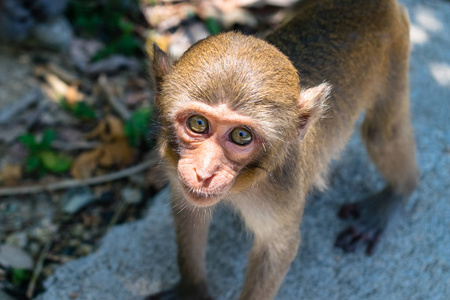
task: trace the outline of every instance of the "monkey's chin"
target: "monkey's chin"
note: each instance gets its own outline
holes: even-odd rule
[[[191,191],[193,190],[185,187],[183,189],[183,193],[187,200],[192,204],[197,207],[208,207],[213,205],[217,203],[222,199],[224,198],[224,193],[210,193],[195,191]]]

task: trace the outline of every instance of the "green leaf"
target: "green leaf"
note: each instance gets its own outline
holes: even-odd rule
[[[19,286],[27,282],[31,275],[31,273],[29,270],[21,269],[12,269],[12,283],[17,286]]]
[[[71,111],[71,107],[64,97],[60,97],[58,98],[59,102],[59,103],[61,107],[62,108],[68,111]]]
[[[40,144],[41,147],[39,148],[42,150],[49,150],[54,139],[55,139],[56,135],[55,131],[51,129],[46,129],[43,134],[42,140]]]
[[[60,154],[55,154],[54,152],[50,151],[44,151],[40,153],[39,152],[39,157],[41,160],[44,167],[48,170],[57,173],[59,173],[67,171],[70,167],[72,163],[72,159],[70,157]]]
[[[38,144],[36,143],[35,138],[33,134],[28,133],[20,136],[19,137],[19,141],[31,152],[38,150]]]
[[[64,98],[60,100],[60,104],[62,108],[68,111],[75,116],[82,119],[95,119],[96,117],[95,111],[85,102],[83,101],[78,102],[72,105],[67,102]]]
[[[94,55],[92,59],[94,61],[98,61],[107,57],[113,54],[118,53],[122,54],[126,56],[131,56],[135,54],[137,50],[139,50],[141,46],[138,39],[137,39],[130,34],[124,33],[123,35],[108,44]]]
[[[118,23],[118,27],[122,30],[124,35],[131,35],[133,32],[134,28],[133,24],[127,21],[123,20],[123,18],[121,18]]]
[[[114,49],[116,50],[115,52],[123,54],[127,56],[129,56],[133,55],[135,51],[139,46],[139,44],[136,39],[132,36],[128,34],[129,35],[124,35],[117,40],[114,44]]]
[[[31,155],[27,158],[25,166],[26,171],[31,173],[32,172],[36,171],[41,165],[41,161],[39,157],[34,155]]]
[[[212,17],[208,17],[205,21],[205,25],[208,31],[212,34],[217,34],[221,32],[222,30],[220,23],[214,18]]]
[[[94,110],[90,107],[85,102],[81,101],[82,102],[77,102],[73,109],[73,114],[77,117],[84,119],[95,119],[96,116]]]
[[[131,117],[127,121],[124,126],[124,133],[127,137],[129,141],[130,145],[135,146],[139,145],[140,141],[146,138],[148,131],[149,124],[152,117],[152,107],[143,107],[134,112]]]

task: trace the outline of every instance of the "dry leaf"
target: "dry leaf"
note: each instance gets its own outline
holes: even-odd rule
[[[110,167],[116,165],[123,166],[128,165],[132,162],[133,154],[133,149],[129,146],[126,138],[122,138],[113,142],[103,144],[99,147],[102,151],[102,154],[99,160],[99,164],[104,167]]]
[[[87,64],[84,70],[85,73],[92,76],[96,76],[102,74],[111,74],[116,73],[121,70],[126,69],[136,72],[141,69],[141,65],[137,59],[128,57],[121,55],[115,54],[117,55],[112,55],[102,60]]]
[[[14,185],[18,183],[22,177],[22,170],[20,165],[11,164],[7,164],[2,167],[2,168],[0,172],[0,181],[5,185]]]
[[[179,25],[183,20],[187,19],[189,15],[195,13],[195,7],[190,3],[182,3],[151,6],[144,8],[143,12],[146,19],[149,24],[154,28],[158,28],[158,31],[162,32],[172,27]]]
[[[169,47],[171,40],[171,39],[170,35],[161,35],[155,32],[153,32],[148,35],[145,44],[146,51],[151,61],[152,58],[153,60],[153,44],[157,44],[159,48],[166,52],[168,52]]]
[[[109,115],[100,121],[96,128],[86,135],[89,138],[98,138],[103,142],[94,150],[82,153],[75,161],[72,166],[71,173],[74,178],[82,179],[91,177],[98,166],[106,167],[117,166],[125,166],[130,164],[133,159],[133,149],[129,146],[127,138],[125,136],[122,121],[113,115]]]
[[[74,162],[71,168],[71,174],[74,178],[79,179],[84,179],[92,177],[93,173],[98,165],[98,161],[103,151],[99,147],[97,149],[80,154]]]
[[[133,157],[133,149],[128,144],[127,139],[123,138],[112,142],[102,144],[94,150],[82,153],[75,161],[72,166],[71,171],[72,176],[77,179],[83,179],[91,177],[98,166],[106,167],[119,166],[125,166],[131,164]]]
[[[124,138],[124,134],[123,125],[122,121],[115,116],[109,115],[99,122],[99,124],[90,132],[86,134],[86,138],[90,139],[99,138],[104,142],[109,142],[116,139],[120,139]]]
[[[67,103],[71,104],[72,105],[83,100],[84,99],[84,95],[83,94],[79,92],[78,87],[77,85],[72,85],[67,88],[67,90],[65,96]]]

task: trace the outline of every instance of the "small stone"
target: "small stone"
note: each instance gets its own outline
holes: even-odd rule
[[[35,42],[40,45],[49,48],[57,50],[64,50],[69,48],[73,34],[72,29],[67,19],[60,17],[53,20],[47,22],[39,23],[32,27],[31,34]]]
[[[96,199],[95,195],[92,193],[91,189],[87,187],[82,187],[84,188],[79,188],[70,190],[63,196],[62,207],[63,212],[70,214],[74,214],[81,210],[81,209],[94,202]]]
[[[0,245],[0,264],[4,266],[19,269],[31,270],[34,264],[32,259],[30,255],[21,249],[15,246],[7,244]]]
[[[142,193],[140,189],[133,188],[129,187],[126,187],[121,190],[121,196],[124,202],[130,204],[139,204],[142,200]]]

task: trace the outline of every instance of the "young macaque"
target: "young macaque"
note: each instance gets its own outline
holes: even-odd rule
[[[409,24],[405,9],[396,0],[306,0],[300,2],[298,16],[263,40],[233,32],[211,36],[195,44],[175,63],[155,45],[153,64],[157,95],[156,100],[161,122],[159,141],[160,153],[167,164],[172,192],[172,199],[178,246],[178,262],[181,278],[176,288],[149,297],[149,299],[185,299],[196,300],[213,299],[208,290],[205,262],[205,247],[212,210],[219,202],[228,204],[238,211],[254,238],[240,300],[262,300],[274,298],[297,252],[300,241],[299,229],[306,196],[313,188],[324,189],[330,160],[337,157],[345,145],[361,112],[366,111],[361,134],[371,158],[386,181],[386,188],[357,203],[344,206],[339,214],[343,217],[355,217],[354,224],[337,237],[336,245],[349,252],[364,243],[369,255],[389,221],[405,203],[418,183],[414,138],[410,121],[408,90]]]

